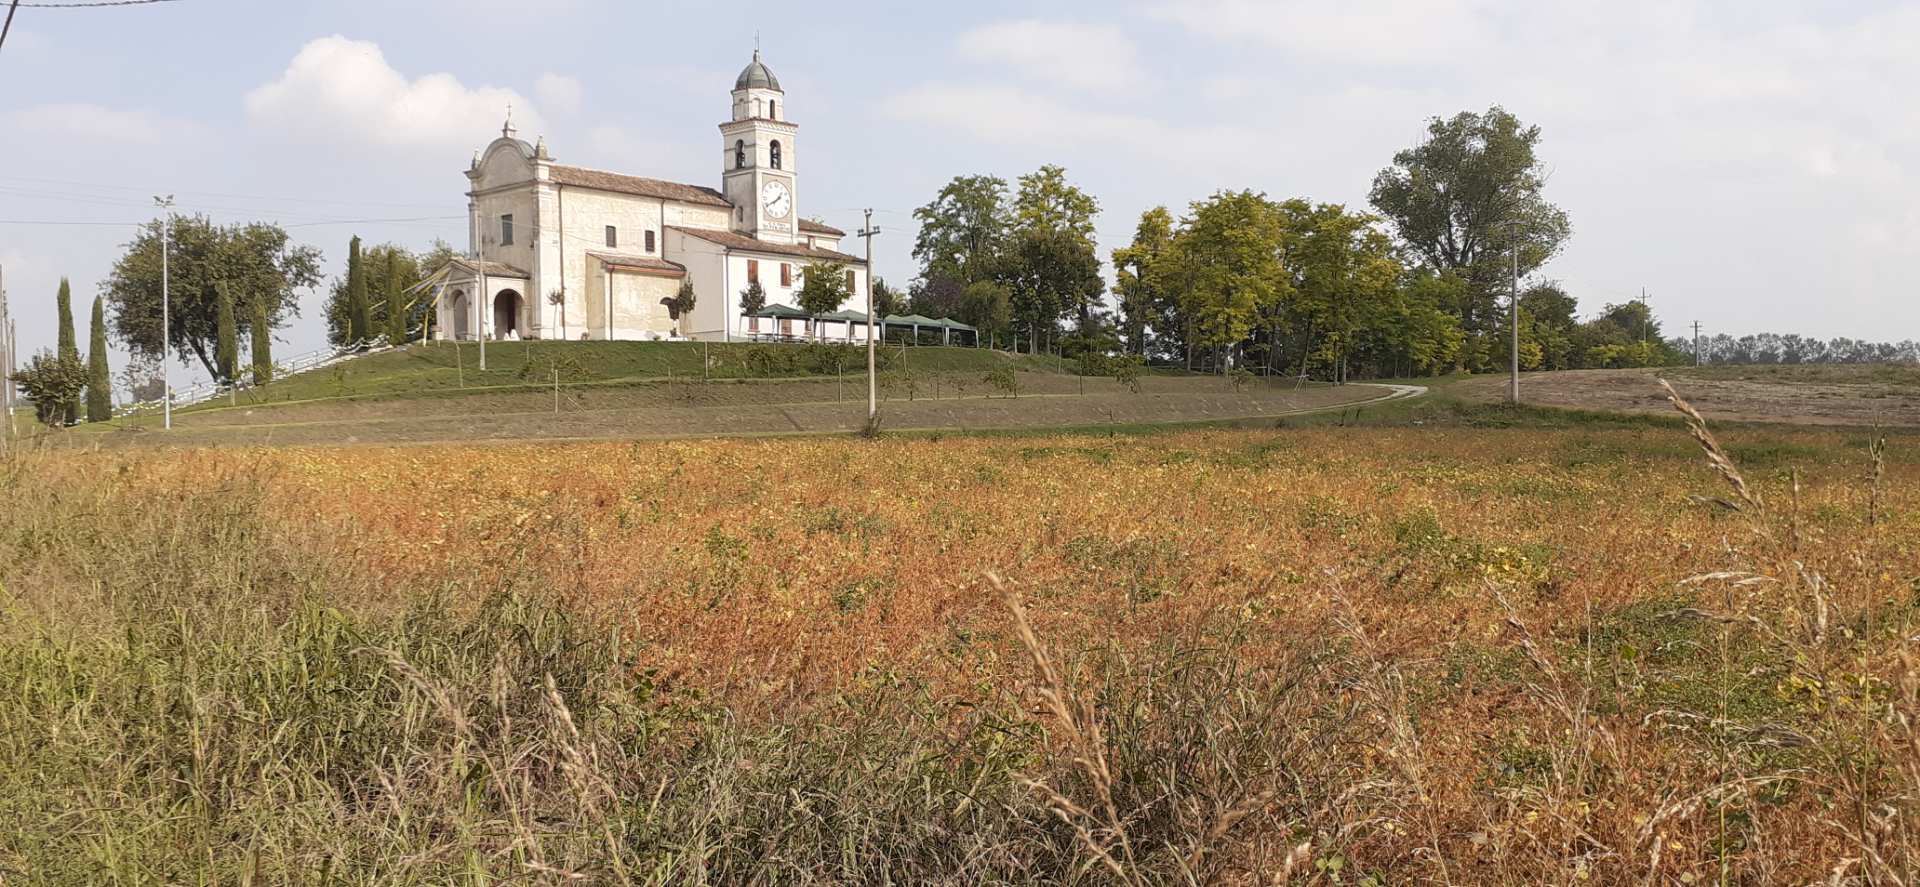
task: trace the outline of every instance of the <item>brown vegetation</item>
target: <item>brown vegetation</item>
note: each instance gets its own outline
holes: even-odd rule
[[[762,441],[50,454],[4,462],[0,516],[0,814],[19,826],[0,839],[0,873],[32,882],[147,881],[556,882],[1534,883],[1914,883],[1920,851],[1911,823],[1920,782],[1920,549],[1912,442],[1782,430],[1714,436],[1694,420],[1698,444],[1672,428],[1622,424],[1554,429],[1219,431],[1154,436]]]

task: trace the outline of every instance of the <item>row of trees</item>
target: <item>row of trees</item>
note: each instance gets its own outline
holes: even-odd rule
[[[177,216],[147,223],[115,264],[93,305],[89,354],[83,364],[77,350],[69,283],[63,278],[57,296],[59,330],[55,350],[35,355],[13,380],[35,404],[38,417],[51,425],[111,419],[114,385],[108,361],[108,334],[119,340],[131,355],[121,382],[135,401],[161,396],[160,359],[167,350],[198,362],[218,383],[236,384],[248,370],[257,384],[272,378],[272,331],[298,314],[298,292],[319,283],[321,256],[315,248],[293,244],[283,227],[262,223],[217,226],[203,216]],[[162,242],[167,242],[165,292],[162,283]],[[240,339],[245,334],[250,342],[243,367]],[[168,302],[168,315],[163,322],[162,297]]]
[[[1177,222],[1164,207],[1143,213],[1131,243],[1113,252],[1120,336],[1127,351],[1217,367],[1257,364],[1267,369],[1343,380],[1354,375],[1384,376],[1494,370],[1509,361],[1511,326],[1503,302],[1517,278],[1532,274],[1559,251],[1571,232],[1565,213],[1544,199],[1545,174],[1536,153],[1541,132],[1498,108],[1431,121],[1423,143],[1400,152],[1373,180],[1370,212],[1300,198],[1275,200],[1251,191],[1224,191],[1192,204]],[[1601,346],[1617,344],[1608,322],[1577,323],[1573,300],[1553,284],[1534,286],[1522,300],[1521,365],[1530,368],[1559,368],[1598,359]],[[1540,305],[1529,322],[1528,301]],[[1664,350],[1655,330],[1649,341]]]
[[[1858,364],[1892,362],[1920,362],[1920,342],[1909,340],[1898,342],[1872,342],[1841,337],[1823,341],[1794,334],[1764,333],[1737,337],[1726,334],[1704,337],[1698,344],[1702,362],[1726,365]],[[1676,336],[1667,346],[1691,360],[1697,343],[1692,339]]]
[[[89,350],[84,363],[78,350],[70,283],[62,278],[56,296],[58,330],[55,351],[37,353],[13,379],[34,404],[37,419],[49,425],[75,424],[83,420],[97,422],[111,420],[113,409],[112,383],[108,363],[103,301],[97,296],[92,307]]]
[[[449,244],[437,240],[424,252],[415,252],[391,242],[364,248],[358,236],[350,240],[347,275],[334,281],[324,307],[328,341],[338,347],[382,341],[398,345],[410,340],[434,320],[426,300],[408,296],[409,291],[458,256]]]
[[[1131,242],[1112,251],[1114,308],[1108,310],[1093,231],[1099,204],[1052,165],[1020,178],[1010,194],[1007,181],[991,176],[957,176],[914,215],[922,227],[913,252],[922,269],[910,293],[913,312],[960,319],[1032,350],[1129,353],[1153,359],[1225,369],[1245,365],[1332,378],[1494,370],[1509,361],[1511,325],[1505,304],[1515,280],[1531,276],[1561,249],[1572,231],[1565,213],[1545,199],[1539,130],[1496,108],[1431,121],[1423,143],[1398,153],[1372,182],[1370,212],[1300,198],[1277,200],[1252,191],[1223,191],[1191,204],[1179,219],[1163,206],[1142,213]],[[1576,301],[1554,282],[1529,286],[1521,296],[1521,364],[1530,369],[1647,365],[1681,361],[1641,302],[1611,305],[1589,321],[1576,318]]]
[[[908,310],[930,316],[955,318],[980,328],[984,335],[1025,342],[1030,351],[1064,346],[1079,350],[1096,349],[1107,320],[1100,304],[1104,289],[1094,237],[1094,221],[1100,208],[1096,199],[1068,181],[1063,167],[1048,165],[1020,178],[1011,194],[1006,179],[983,175],[956,177],[933,200],[913,213],[921,226],[912,255],[923,264],[920,276],[910,292]],[[1062,321],[1069,322],[1077,344],[1068,345],[1058,334]],[[876,283],[876,303],[881,301],[880,285]]]

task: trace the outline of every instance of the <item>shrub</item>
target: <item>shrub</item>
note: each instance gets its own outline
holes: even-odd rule
[[[71,425],[80,421],[79,406],[81,396],[87,389],[90,379],[87,365],[76,358],[43,351],[31,358],[25,368],[16,372],[12,379],[33,403],[38,420],[51,427]]]
[[[1017,373],[1010,367],[999,367],[985,373],[982,378],[983,383],[995,390],[1012,397],[1018,397],[1021,386]]]

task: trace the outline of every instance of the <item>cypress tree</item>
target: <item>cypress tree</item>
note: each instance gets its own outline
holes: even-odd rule
[[[103,298],[97,296],[92,307],[89,355],[88,353],[87,417],[89,422],[102,422],[110,420],[113,416],[112,384],[108,362]]]
[[[251,346],[250,353],[254,385],[265,385],[273,379],[273,364],[271,354],[271,329],[264,299],[256,299],[252,307],[251,332]]]
[[[237,368],[238,354],[236,322],[233,301],[226,282],[217,282],[215,286],[217,297],[217,313],[215,355],[215,369],[221,381],[230,384],[237,382]]]
[[[60,282],[57,297],[58,325],[57,358],[63,361],[69,360],[78,365],[81,359],[79,354],[71,303],[71,291],[69,281],[63,277]],[[80,417],[80,402],[77,397],[60,405],[62,423],[77,421]]]
[[[404,302],[403,288],[400,273],[399,252],[397,248],[390,248],[387,256],[385,309],[387,328],[386,336],[390,345],[397,346],[404,345],[407,339],[409,320],[407,308]]]
[[[347,338],[349,345],[363,343],[371,333],[369,314],[369,300],[360,237],[354,236],[350,242],[348,274],[348,313]]]

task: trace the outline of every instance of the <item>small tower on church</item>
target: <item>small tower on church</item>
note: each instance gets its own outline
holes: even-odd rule
[[[723,142],[723,193],[734,208],[733,229],[761,240],[793,244],[797,239],[796,138],[797,126],[789,121],[784,92],[772,71],[762,62],[757,48],[751,62],[740,74],[733,89],[731,119],[720,126]]]

